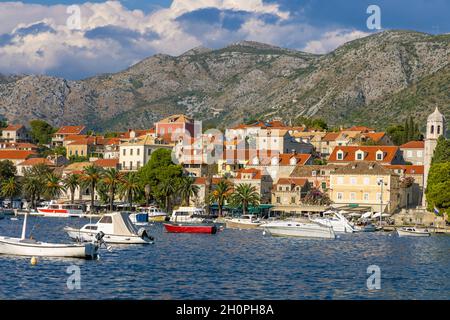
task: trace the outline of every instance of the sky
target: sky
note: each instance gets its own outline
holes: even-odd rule
[[[346,42],[378,32],[391,29],[405,29],[435,34],[450,33],[450,0],[225,0],[116,0],[104,1],[40,0],[6,1],[0,0],[0,74],[41,74],[62,77],[69,79],[80,79],[103,73],[118,72],[156,53],[170,54],[175,56],[195,47],[202,46],[215,49],[243,40],[259,41],[277,46],[321,54],[329,52]],[[374,11],[368,9],[372,4],[379,7],[379,19],[373,20]],[[379,21],[376,29],[372,23],[367,24],[368,18],[370,22]]]

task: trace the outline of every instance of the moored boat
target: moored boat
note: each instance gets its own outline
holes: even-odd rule
[[[146,229],[144,228],[137,229],[135,225],[130,221],[128,212],[114,212],[116,213],[105,214],[97,223],[87,224],[80,229],[69,227],[65,227],[64,231],[68,234],[70,238],[76,241],[83,241],[88,242],[93,240],[100,231],[104,234],[104,239],[106,243],[123,244],[146,244],[153,243],[153,237],[149,236]]]
[[[148,207],[143,207],[139,208],[141,212],[149,214],[148,215],[148,221],[151,222],[163,222],[168,220],[169,218],[168,214],[159,208],[155,206],[152,206]]]
[[[322,217],[313,218],[311,221],[327,226],[332,227],[334,232],[339,233],[351,233],[355,232],[355,228],[341,213],[333,211],[325,211]]]
[[[426,229],[418,229],[414,227],[404,227],[400,228],[397,228],[397,233],[399,237],[409,236],[416,237],[427,237],[431,235],[431,233]]]
[[[226,226],[227,228],[248,229],[254,229],[259,227],[262,223],[256,216],[252,215],[243,215],[237,218],[225,219]]]
[[[172,233],[196,233],[213,234],[217,233],[218,228],[215,224],[207,223],[164,223],[164,226],[167,232]]]
[[[49,205],[42,207],[37,207],[37,212],[41,215],[45,217],[65,217],[63,218],[72,217],[81,217],[85,216],[84,205],[74,204],[68,204],[50,203]]]
[[[200,223],[204,222],[206,214],[204,209],[195,207],[179,207],[178,209],[174,210],[171,217],[170,218],[170,222],[177,223]]]
[[[23,256],[50,257],[73,258],[93,259],[97,258],[99,246],[102,242],[102,236],[97,234],[92,242],[84,244],[61,244],[41,242],[34,239],[26,239],[26,235],[27,215],[25,215],[21,238],[16,238],[4,236],[0,236],[0,254],[6,255]]]
[[[335,239],[336,237],[335,233],[332,227],[328,226],[321,225],[316,223],[302,223],[294,221],[276,221],[265,224],[263,227],[264,229],[264,233],[267,233],[273,236],[288,236],[306,238],[331,239]]]

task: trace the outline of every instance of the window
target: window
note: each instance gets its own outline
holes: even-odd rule
[[[137,161],[137,165],[136,163],[138,170],[140,167],[140,161]]]
[[[321,184],[322,190],[328,189],[327,188],[326,182],[322,182]]]
[[[130,149],[130,156],[133,156],[133,149]]]
[[[412,150],[408,150],[407,153],[407,157],[412,157],[413,155],[412,154]]]
[[[364,180],[364,185],[369,185],[370,183],[370,178],[369,177],[365,177]]]
[[[356,153],[356,158],[354,159],[359,160],[363,160],[364,158],[364,153],[360,151]]]
[[[342,192],[338,192],[337,195],[337,199],[339,200],[343,200],[343,193]]]
[[[277,203],[281,203],[281,201],[280,197],[276,197],[276,201]]]
[[[379,161],[383,160],[383,153],[382,151],[378,151],[376,154],[376,160]]]
[[[437,134],[441,134],[440,133],[441,126],[439,124],[437,127]]]
[[[295,197],[291,197],[291,202],[293,205],[296,201],[296,198]]]
[[[99,223],[105,223],[109,224],[112,223],[112,217],[110,216],[103,216],[99,221]]]
[[[149,157],[151,155],[151,151],[153,150],[150,149],[149,148],[147,153]]]
[[[353,185],[357,184],[357,181],[356,177],[350,177],[350,183]]]
[[[434,134],[434,125],[432,125],[430,131],[431,134]]]
[[[417,157],[423,157],[423,153],[422,150],[418,150],[417,153]]]
[[[363,198],[366,202],[367,201],[369,200],[369,193],[364,193]]]
[[[337,177],[337,184],[343,184],[344,182],[344,177]]]
[[[85,151],[81,150],[81,156],[85,155],[84,154],[84,152]]]
[[[350,200],[354,200],[352,201],[356,200],[356,196],[355,192],[351,192],[350,195]]]
[[[123,164],[123,168],[127,167],[126,166],[126,162],[124,160],[122,166]]]
[[[133,163],[134,162],[130,161],[129,166],[130,169],[134,168],[133,167]]]
[[[126,156],[126,149],[123,149],[123,156]]]
[[[337,154],[337,159],[339,160],[343,160],[344,158],[344,153],[342,151],[338,151]]]

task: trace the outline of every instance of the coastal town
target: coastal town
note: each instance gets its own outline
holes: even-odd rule
[[[186,115],[172,115],[158,121],[145,130],[130,129],[124,132],[95,133],[82,124],[53,128],[43,121],[33,121],[29,124],[5,124],[1,131],[0,155],[1,193],[4,211],[13,209],[17,212],[62,208],[64,204],[82,208],[83,213],[97,214],[125,210],[137,212],[152,205],[169,215],[180,207],[203,208],[208,215],[217,217],[250,215],[262,219],[273,217],[303,217],[326,212],[330,209],[345,213],[348,218],[372,220],[381,227],[416,225],[445,230],[449,203],[440,201],[433,188],[427,186],[430,182],[430,171],[437,163],[435,149],[446,149],[446,120],[437,107],[429,116],[426,124],[406,123],[400,139],[397,132],[385,132],[364,126],[327,128],[323,120],[302,119],[303,123],[292,125],[277,119],[248,121],[226,129],[223,133],[216,129],[203,130],[200,122]],[[427,130],[422,133],[418,130],[419,125]]]

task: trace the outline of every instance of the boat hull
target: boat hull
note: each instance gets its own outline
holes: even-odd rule
[[[261,223],[248,223],[238,222],[230,220],[225,220],[226,226],[227,228],[244,229],[255,229],[261,226]]]
[[[432,235],[428,232],[424,231],[411,231],[399,229],[397,229],[397,233],[399,237],[428,237]]]
[[[159,216],[149,216],[148,220],[152,222],[165,222],[168,218],[168,216],[166,215],[163,215]]]
[[[6,255],[23,256],[50,257],[71,258],[94,259],[98,256],[98,246],[92,243],[82,244],[81,245],[77,244],[55,244],[39,242],[31,240],[27,240],[23,241],[17,238],[0,237],[0,254]]]
[[[103,240],[108,244],[148,244],[152,241],[147,241],[137,235],[133,236],[126,236],[107,234],[105,233]],[[64,230],[72,240],[76,241],[87,242],[95,241],[95,238],[97,234],[97,230],[96,232],[81,231],[83,230],[67,227]]]
[[[80,210],[76,210],[56,209],[44,209],[38,208],[37,210],[39,214],[45,217],[56,217],[61,218],[76,217],[80,218],[85,216],[85,214]]]
[[[164,226],[167,232],[172,233],[196,233],[211,234],[215,234],[217,231],[217,227],[214,225],[209,225],[191,224],[193,225],[185,224],[173,224],[165,223]]]
[[[316,239],[335,239],[336,235],[331,227],[325,227],[317,225],[308,225],[292,224],[292,226],[285,224],[276,225],[276,224],[268,225],[264,226],[264,231],[269,234],[273,236],[281,236],[294,237]]]

